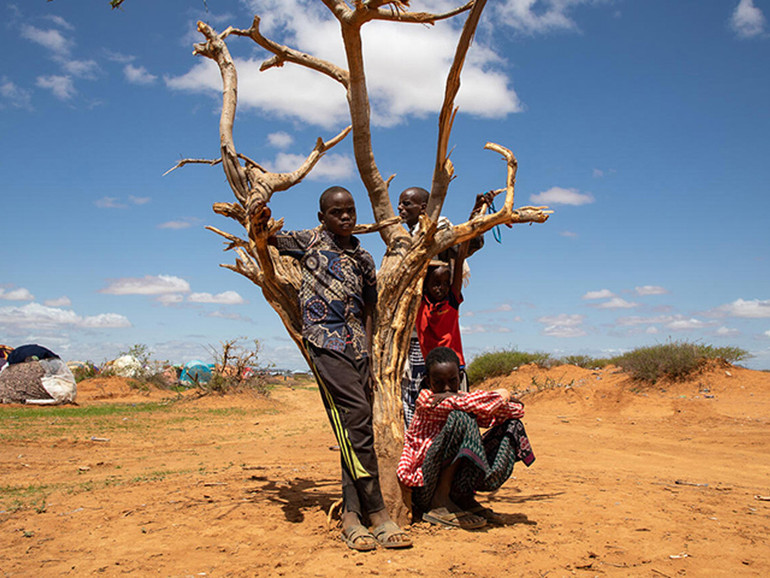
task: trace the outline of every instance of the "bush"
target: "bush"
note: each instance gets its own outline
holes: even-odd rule
[[[477,357],[467,366],[466,371],[469,383],[477,383],[491,377],[507,375],[520,366],[532,363],[542,367],[548,367],[553,365],[554,361],[549,354],[540,352],[532,353],[522,352],[514,350],[485,353]]]
[[[585,355],[571,355],[560,359],[559,362],[564,364],[571,365],[587,369],[592,369],[603,368],[610,364],[610,360],[606,358],[595,358]]]
[[[91,362],[87,361],[82,365],[80,365],[72,369],[72,372],[75,379],[76,383],[78,383],[86,379],[89,379],[97,376],[99,372],[98,368]]]
[[[263,369],[258,362],[260,346],[259,340],[254,339],[249,347],[239,344],[244,337],[221,342],[219,347],[209,346],[216,367],[209,382],[196,385],[205,392],[224,393],[234,389],[248,389],[267,396],[269,392]]]
[[[733,347],[726,347],[718,348],[708,345],[697,344],[684,341],[677,341],[636,349],[613,359],[613,363],[619,366],[635,380],[656,383],[659,379],[666,378],[673,380],[683,380],[697,371],[709,360],[715,359],[730,363],[749,357],[748,351]]]

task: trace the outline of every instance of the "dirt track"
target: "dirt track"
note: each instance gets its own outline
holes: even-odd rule
[[[525,423],[538,460],[529,469],[517,465],[513,478],[496,494],[482,500],[504,515],[506,525],[474,532],[440,529],[421,522],[409,528],[416,546],[408,551],[351,552],[327,526],[326,512],[338,496],[339,455],[315,388],[277,386],[268,400],[246,394],[183,400],[144,412],[144,405],[100,416],[97,405],[158,401],[164,393],[137,394],[118,380],[82,382],[78,399],[81,407],[95,408],[93,415],[76,419],[51,411],[29,420],[29,407],[0,406],[0,576],[116,575],[215,576],[463,575],[468,576],[770,576],[770,502],[762,499],[770,496],[770,373],[718,367],[688,383],[638,388],[610,369],[598,373],[567,366],[545,371],[528,367],[488,387],[528,388]]]

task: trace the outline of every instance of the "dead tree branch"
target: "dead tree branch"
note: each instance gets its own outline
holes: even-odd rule
[[[473,4],[459,39],[454,59],[447,78],[444,99],[439,118],[439,131],[436,158],[430,196],[426,210],[427,214],[433,221],[437,221],[444,203],[449,184],[454,174],[454,168],[447,154],[450,135],[457,110],[454,104],[461,82],[461,74],[467,53],[469,49],[476,31],[481,14],[486,4],[486,0],[476,0]]]
[[[223,34],[223,38],[229,35],[234,35],[248,37],[267,51],[273,53],[273,57],[263,62],[259,70],[263,71],[275,67],[281,67],[287,61],[314,70],[327,76],[340,83],[347,88],[349,81],[348,73],[332,63],[285,46],[268,39],[262,35],[259,29],[260,18],[255,15],[251,28],[245,30],[232,28],[228,28]]]
[[[423,12],[407,12],[398,6],[402,4],[408,7],[408,3],[398,2],[366,2],[362,4],[366,11],[362,17],[366,20],[380,20],[401,22],[408,23],[434,24],[439,21],[449,19],[471,9],[475,0],[471,0],[464,5],[447,12],[438,14]],[[394,5],[387,8],[388,4]]]

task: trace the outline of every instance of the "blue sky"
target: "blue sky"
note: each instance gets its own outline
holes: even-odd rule
[[[488,233],[486,247],[470,259],[472,277],[460,312],[466,358],[499,348],[604,356],[673,339],[742,347],[755,355],[746,366],[770,369],[770,104],[770,1],[510,0],[490,2],[467,63],[451,145],[456,174],[443,212],[456,223],[465,220],[476,193],[504,186],[504,166],[495,154],[482,150],[488,140],[510,147],[519,160],[516,205],[548,205],[556,211],[547,224],[503,229],[500,245]],[[266,36],[339,63],[342,53],[336,25],[319,1],[295,0],[129,0],[115,12],[104,2],[26,0],[2,4],[4,62],[0,74],[0,245],[0,342],[14,346],[37,341],[68,359],[107,360],[136,343],[148,344],[155,357],[180,362],[209,357],[209,346],[240,336],[261,339],[264,362],[301,370],[302,360],[256,286],[218,265],[234,261],[206,224],[239,234],[236,224],[211,212],[211,204],[233,198],[219,167],[189,166],[162,176],[180,158],[218,158],[219,76],[208,61],[191,55],[198,18],[217,28],[249,28],[254,13],[260,13]],[[393,173],[392,198],[409,185],[429,186],[435,152],[436,116],[460,21],[429,27],[378,23],[366,29],[365,42],[378,168],[387,177]],[[240,105],[235,138],[240,151],[272,169],[293,169],[319,136],[329,139],[347,124],[344,94],[336,83],[295,67],[257,73],[265,54],[250,41],[233,37],[228,42],[240,66]],[[371,209],[355,172],[350,139],[337,146],[298,187],[274,197],[271,208],[291,229],[315,226],[318,193],[333,183],[349,187],[358,202],[360,222],[371,222]],[[445,0],[412,1],[415,10],[454,6]],[[378,235],[363,240],[378,262],[384,250]]]

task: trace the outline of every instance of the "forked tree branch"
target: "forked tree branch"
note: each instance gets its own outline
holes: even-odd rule
[[[447,78],[444,99],[439,118],[439,131],[435,164],[431,192],[426,211],[431,220],[437,221],[442,209],[449,183],[453,177],[454,169],[447,153],[449,140],[453,123],[457,110],[454,103],[459,90],[461,81],[460,77],[466,57],[476,31],[481,14],[486,4],[486,0],[475,0],[473,4],[459,39],[454,59]]]
[[[404,11],[399,5],[406,4],[408,8],[408,3],[398,2],[374,2],[364,3],[365,12],[362,17],[366,20],[376,20],[393,21],[411,23],[433,24],[439,21],[451,18],[468,10],[473,6],[475,0],[471,0],[464,5],[449,11],[443,13],[413,12]],[[377,3],[382,6],[374,7]],[[393,4],[388,8],[386,4]]]
[[[246,30],[229,28],[222,34],[223,38],[230,34],[234,35],[248,37],[267,51],[273,53],[273,57],[263,62],[259,70],[263,71],[270,68],[283,66],[284,62],[291,62],[319,72],[337,81],[347,88],[349,81],[349,77],[347,71],[329,62],[277,43],[263,36],[259,30],[260,18],[255,15],[251,28]]]
[[[495,213],[487,215],[479,214],[468,221],[437,232],[435,236],[436,245],[433,250],[436,254],[454,245],[475,237],[487,231],[497,225],[538,222],[545,222],[553,212],[545,206],[538,207],[526,206],[513,210],[516,178],[518,164],[516,158],[510,150],[495,143],[488,142],[483,148],[497,152],[505,159],[507,172],[505,191],[506,195],[503,207]]]

